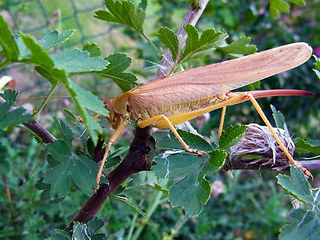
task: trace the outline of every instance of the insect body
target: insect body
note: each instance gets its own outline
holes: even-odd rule
[[[293,95],[298,96],[312,94],[308,92],[297,90],[274,90],[243,92],[230,92],[230,91],[260,80],[296,67],[302,64],[308,60],[312,54],[312,49],[307,43],[294,43],[254,54],[248,56],[192,69],[177,73],[171,75],[132,89],[117,97],[103,100],[109,111],[109,115],[108,119],[112,127],[116,130],[110,139],[106,149],[106,153],[102,162],[100,168],[97,178],[97,182],[99,183],[105,159],[112,144],[130,120],[136,121],[139,127],[154,126],[160,128],[170,128],[174,133],[187,151],[202,154],[201,151],[190,149],[184,142],[173,126],[179,124],[216,109],[246,101],[251,100],[256,108],[260,108],[254,98],[273,96],[288,96]],[[297,166],[289,153],[288,157],[292,164]],[[264,121],[268,121],[262,113],[257,109]],[[283,145],[284,152],[288,152],[287,151]],[[280,145],[283,143],[277,140]]]

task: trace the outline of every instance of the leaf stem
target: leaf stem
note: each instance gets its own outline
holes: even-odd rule
[[[1,63],[0,64],[0,70],[1,70],[7,66],[11,63],[11,60],[10,62],[8,58],[6,59]]]
[[[150,39],[142,32],[141,33],[141,34],[150,44],[156,51],[159,55],[160,57],[162,54],[160,51]]]
[[[52,86],[48,94],[45,99],[42,103],[40,107],[34,114],[34,119],[37,119],[38,116],[43,109],[46,104],[49,100],[51,96],[52,96],[58,85],[52,85]]]
[[[158,206],[159,205],[162,203],[161,198],[163,194],[163,192],[161,191],[156,191],[158,192],[154,192],[151,200],[146,212],[146,214],[140,225],[135,232],[131,240],[136,240],[138,239],[140,234],[145,226],[148,222],[150,218]]]

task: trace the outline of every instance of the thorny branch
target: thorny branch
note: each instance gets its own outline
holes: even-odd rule
[[[101,184],[99,188],[91,195],[78,212],[74,217],[67,227],[70,227],[74,221],[78,221],[86,223],[99,211],[103,204],[114,191],[129,177],[133,174],[141,171],[145,171],[150,170],[151,166],[147,158],[147,154],[150,152],[150,148],[148,142],[150,135],[150,127],[144,128],[137,128],[136,131],[135,136],[130,146],[129,152],[127,155],[115,169],[105,176],[108,180],[108,184]]]
[[[46,143],[51,143],[57,139],[52,135],[36,121],[34,120],[33,120],[23,124],[33,132],[38,135],[43,142]],[[0,104],[2,104],[6,101],[4,99],[0,97]],[[12,111],[16,108],[12,107],[11,107],[9,111]]]

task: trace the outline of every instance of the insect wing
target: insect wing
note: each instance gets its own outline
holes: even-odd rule
[[[179,104],[203,98],[209,98],[249,84],[296,67],[307,61],[312,56],[312,49],[307,43],[294,43],[264,51],[240,58],[209,65],[188,70],[171,75],[154,81],[136,88],[131,91],[131,99],[139,104],[145,104],[150,107],[153,105],[168,105]]]

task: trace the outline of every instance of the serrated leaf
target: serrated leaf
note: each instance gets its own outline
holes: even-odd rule
[[[174,207],[184,206],[186,215],[190,216],[194,216],[199,214],[201,210],[207,199],[210,194],[210,189],[211,191],[210,185],[208,181],[204,179],[197,181],[196,176],[192,175],[188,175],[183,179],[179,181],[179,182],[172,186],[169,192],[169,198],[170,204]]]
[[[123,24],[129,26],[133,28],[140,33],[143,34],[143,28],[142,26],[144,22],[145,16],[145,12],[140,8],[136,9],[136,7],[134,3],[130,1],[122,0],[121,1],[105,0],[105,5],[109,12],[108,12],[104,10],[99,10],[95,11],[95,17],[102,20],[118,23]]]
[[[44,50],[51,48],[63,43],[64,42],[69,39],[69,38],[74,32],[74,30],[67,30],[61,33],[60,33],[56,30],[54,31],[50,31],[41,39],[38,42],[34,39],[33,39],[35,43],[36,43]],[[21,39],[21,34],[15,34],[14,37],[15,40],[19,49],[19,58],[28,58],[28,57],[31,53],[27,46],[25,44],[22,38]]]
[[[167,27],[161,27],[156,33],[160,41],[169,48],[172,54],[173,61],[175,61],[177,57],[179,50],[179,41],[177,36],[174,31],[173,31]]]
[[[259,81],[252,83],[248,85],[247,86],[250,91],[254,91],[255,89],[259,89],[260,87],[260,81]]]
[[[205,140],[200,136],[178,129],[177,131],[182,138],[191,149],[195,149],[207,152],[213,151],[213,147]],[[170,130],[169,134],[168,132],[157,132],[152,135],[157,139],[157,143],[156,146],[161,149],[184,149],[180,142],[178,140],[172,132]]]
[[[56,229],[54,234],[51,236],[50,240],[71,240],[71,236],[69,236],[69,234],[67,232],[60,229]]]
[[[237,125],[233,126],[230,126],[222,132],[221,136],[219,140],[219,147],[222,149],[227,149],[232,146],[239,142],[242,137],[244,134],[247,128],[245,125]]]
[[[187,1],[191,6],[192,4],[194,8],[201,8],[201,4],[200,4],[199,0],[187,0]]]
[[[223,166],[227,156],[227,152],[223,150],[219,149],[209,153],[210,157],[208,161],[206,162],[202,168],[202,173],[199,175],[204,174],[211,174],[217,171]]]
[[[222,47],[219,47],[219,49],[227,54],[232,58],[237,57],[239,57],[239,55],[246,55],[251,54],[256,52],[257,50],[256,46],[254,45],[249,44],[252,38],[243,36],[239,38],[226,46]]]
[[[211,145],[204,139],[201,136],[193,134],[193,133],[185,131],[178,129],[177,131],[182,138],[187,144],[190,148],[195,149],[196,149],[207,152],[211,152],[213,149]]]
[[[313,69],[313,70],[317,76],[320,81],[320,71],[316,69]]]
[[[200,156],[184,152],[179,154],[164,154],[156,158],[155,162],[158,164],[153,167],[153,171],[157,176],[172,179],[184,177],[184,178],[176,183],[170,188],[169,195],[169,200],[172,206],[176,207],[180,206],[184,206],[187,215],[192,216],[199,214],[202,207],[208,201],[211,191],[210,183],[205,179],[205,175],[216,171],[223,165],[227,154],[222,150],[216,150],[210,154],[210,159],[206,155]]]
[[[273,117],[275,121],[277,128],[283,129],[285,132],[286,136],[290,136],[285,120],[283,115],[280,111],[276,111],[278,110],[272,105],[270,105],[271,108],[273,113]]]
[[[100,218],[95,217],[89,221],[87,225],[88,226],[90,235],[92,235],[98,231],[98,230],[104,226],[104,223],[102,219]]]
[[[314,65],[318,70],[320,70],[320,58],[319,58],[315,55],[312,56],[314,57],[316,62],[315,61]]]
[[[53,118],[61,135],[62,135],[66,143],[67,142],[71,147],[71,143],[73,139],[73,137],[71,129],[64,123],[62,119],[58,119],[54,116]]]
[[[315,55],[312,56],[314,57],[316,62],[315,61],[314,66],[317,68],[312,70],[316,73],[316,74],[319,80],[320,78],[320,58],[319,58]]]
[[[197,29],[193,26],[191,24],[187,24],[184,28],[187,33],[188,36],[186,41],[186,45],[184,50],[179,61],[179,64],[200,56],[207,50],[212,48],[216,48],[227,36],[227,35],[220,32],[216,32],[213,28],[207,29],[203,32],[200,38],[199,39],[199,34]]]
[[[67,73],[86,73],[96,71],[101,71],[107,66],[108,62],[100,57],[90,57],[88,52],[86,51],[82,51],[78,49],[70,49],[72,50],[67,50],[63,52],[52,57],[52,61],[53,60],[56,67],[56,68],[60,69],[64,69]]]
[[[23,58],[18,60],[22,62],[38,65],[35,68],[36,72],[37,71],[43,76],[48,79],[53,86],[55,86],[59,83],[62,82],[66,82],[65,78],[67,78],[66,74],[64,70],[60,70],[54,67],[54,63],[47,53],[42,48],[33,38],[29,36],[22,33],[21,32],[19,39],[16,40],[23,41],[24,45],[28,50],[31,55],[31,57],[24,56],[26,57]],[[21,56],[21,52],[25,52],[25,50],[21,51],[20,47],[19,47]],[[17,44],[20,46],[22,44]]]
[[[274,19],[277,17],[279,17],[281,13],[285,13],[285,14],[289,13],[290,9],[290,5],[286,2],[282,0],[270,0],[270,8],[271,18]]]
[[[299,154],[311,153],[315,155],[316,155],[320,154],[320,141],[318,140],[305,140],[301,138],[296,138],[295,140],[294,138],[295,148],[295,152]]]
[[[42,48],[33,38],[23,33],[20,33],[21,38],[26,46],[29,50],[31,53],[31,57],[29,58],[24,58],[20,60],[20,61],[28,63],[35,64],[44,68],[48,70],[50,70],[54,68],[54,63],[47,53]]]
[[[307,203],[312,204],[314,199],[311,191],[309,187],[310,187],[308,182],[305,177],[302,171],[298,168],[291,166],[290,170],[291,176],[292,177],[289,177],[285,175],[280,174],[277,176],[278,182],[285,191],[295,198],[305,203]]]
[[[93,161],[85,157],[76,155],[71,152],[71,148],[65,141],[61,140],[57,140],[50,144],[48,146],[51,154],[54,159],[60,163],[56,166],[50,169],[47,173],[44,179],[45,183],[51,184],[51,196],[65,196],[68,192],[70,188],[71,184],[71,177],[75,183],[85,194],[90,195],[92,194],[92,189],[96,187],[95,177],[98,169],[98,165]]]
[[[90,56],[91,57],[100,56],[101,54],[101,50],[99,46],[95,43],[87,43],[84,45],[82,50],[85,51],[89,52]]]
[[[94,112],[103,116],[107,116],[108,112],[105,108],[103,102],[97,98],[97,97],[81,87],[68,78],[65,85],[70,94],[71,97],[83,121],[83,122],[87,129],[89,134],[91,137],[94,144],[96,144],[98,139],[98,133],[102,133],[102,129],[99,123],[89,114],[88,110]]]
[[[131,73],[129,73],[123,72],[130,66],[131,62],[131,58],[126,55],[127,54],[119,53],[114,53],[116,54],[109,55],[106,59],[110,62],[106,69],[105,69],[100,73],[98,73],[102,76],[113,79],[118,86],[125,92],[129,90],[130,90],[132,85],[137,85],[136,80],[136,76]]]
[[[91,238],[88,234],[88,228],[86,224],[77,222],[74,222],[73,226],[72,235],[72,239],[77,240],[91,240]]]
[[[67,40],[72,36],[75,31],[76,30],[67,30],[60,33],[59,32],[58,30],[53,30],[55,31],[49,31],[43,38],[38,41],[38,44],[44,49],[48,49],[56,46],[61,44]]]
[[[320,214],[319,212],[311,211],[303,209],[294,209],[292,213],[290,215],[289,223],[282,228],[281,227],[279,239],[282,240],[287,240],[298,239],[311,240],[320,239]]]
[[[27,122],[33,118],[33,115],[29,114],[26,114],[26,109],[22,108],[22,107],[9,111],[10,109],[15,103],[18,92],[14,90],[5,90],[5,92],[4,93],[0,93],[0,97],[2,97],[5,101],[7,101],[2,104],[0,104],[0,129],[3,129],[11,125],[15,125]]]
[[[0,13],[0,44],[5,53],[6,53],[6,57],[11,61],[18,59],[19,54],[19,50],[17,45],[9,28],[7,23],[4,19]]]

